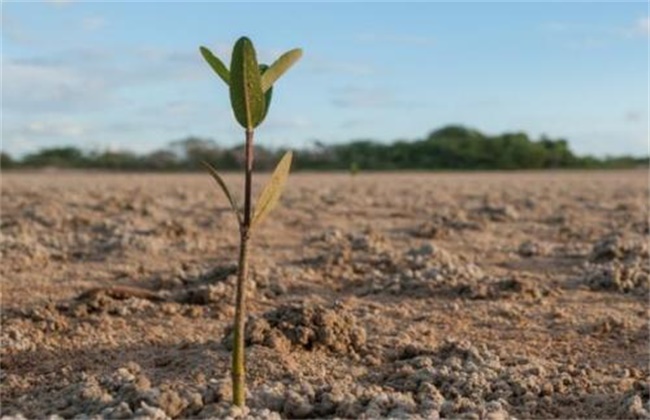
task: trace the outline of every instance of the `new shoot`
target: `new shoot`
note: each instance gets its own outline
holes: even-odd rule
[[[264,187],[253,208],[251,195],[253,168],[253,151],[254,131],[264,120],[270,107],[274,83],[302,56],[301,49],[293,49],[283,54],[270,66],[258,63],[254,46],[248,38],[242,37],[234,45],[229,69],[208,48],[201,46],[200,51],[203,57],[217,75],[228,85],[230,100],[235,119],[245,129],[245,157],[244,204],[242,209],[216,169],[208,163],[203,163],[225,195],[238,221],[240,237],[237,283],[236,288],[236,306],[233,333],[232,370],[233,403],[241,407],[245,407],[245,376],[244,337],[246,313],[246,298],[245,294],[248,270],[249,242],[251,235],[278,202],[290,169],[293,154],[289,150],[282,158],[275,169],[268,184]]]

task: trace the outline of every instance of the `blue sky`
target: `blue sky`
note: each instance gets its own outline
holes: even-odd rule
[[[254,40],[261,62],[270,62],[285,50],[303,47],[304,58],[276,84],[272,107],[256,138],[268,146],[306,147],[316,140],[332,143],[364,138],[388,142],[398,139],[417,139],[446,124],[460,123],[492,135],[506,131],[526,131],[535,138],[544,133],[553,138],[566,138],[577,153],[603,154],[648,154],[648,6],[647,2],[607,3],[286,3],[90,2],[59,0],[47,2],[2,2],[3,150],[17,156],[45,147],[72,145],[88,150],[121,149],[145,152],[164,147],[171,141],[193,135],[212,138],[226,147],[241,142],[243,134],[231,115],[226,86],[210,70],[198,53],[198,45],[206,45],[229,64],[230,47],[241,34]]]

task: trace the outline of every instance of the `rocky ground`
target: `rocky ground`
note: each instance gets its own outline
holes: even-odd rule
[[[235,220],[212,180],[207,174],[178,175],[74,173],[2,173],[2,251],[1,418],[373,418],[389,417],[490,419],[529,418],[649,418],[649,354],[648,177],[646,171],[596,172],[412,174],[293,174],[279,207],[254,238],[247,332],[248,406],[244,411],[230,406],[229,354],[238,238]],[[232,188],[240,189],[240,176],[225,176]],[[266,177],[256,179],[257,191]]]

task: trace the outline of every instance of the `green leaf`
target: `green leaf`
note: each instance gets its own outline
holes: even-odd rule
[[[205,60],[211,67],[218,76],[228,85],[230,84],[230,73],[226,67],[221,60],[212,53],[208,48],[201,46],[200,51],[202,55]]]
[[[277,59],[263,75],[262,78],[262,89],[265,93],[272,87],[276,80],[280,78],[302,55],[302,49],[294,49],[287,52]]]
[[[264,93],[261,87],[261,76],[257,61],[255,50],[251,41],[247,37],[242,37],[235,44],[232,55],[230,73],[230,96],[232,108],[235,116],[240,125],[250,131],[260,124],[265,112],[265,100]]]
[[[222,178],[218,173],[215,168],[206,161],[202,161],[203,166],[208,170],[210,174],[221,188],[224,194],[228,200],[232,209],[236,216],[240,227],[243,225],[243,220],[239,208],[235,199],[231,194],[227,186]]]
[[[277,205],[290,170],[292,159],[292,152],[288,151],[282,158],[276,167],[269,182],[264,188],[259,197],[256,204],[252,221],[252,225],[253,227],[262,222],[271,210]]]
[[[269,110],[272,99],[273,87],[272,87],[265,92],[265,109],[261,122],[264,120]],[[263,77],[264,73],[268,70],[269,66],[265,64],[261,64],[259,65],[260,73]]]

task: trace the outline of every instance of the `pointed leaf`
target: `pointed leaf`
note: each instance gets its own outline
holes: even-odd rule
[[[264,120],[267,114],[271,104],[273,91],[273,87],[272,87],[265,92],[265,110],[261,120],[260,123]],[[265,64],[259,64],[260,74],[263,76],[266,71],[268,70],[269,66]]]
[[[261,121],[265,112],[265,101],[264,94],[261,87],[261,76],[257,61],[255,50],[251,41],[247,37],[242,37],[235,44],[232,55],[230,73],[230,96],[232,108],[236,118],[240,125],[249,130],[254,129]]]
[[[292,159],[292,152],[288,151],[282,158],[276,167],[268,184],[265,186],[256,203],[252,223],[253,227],[262,222],[272,209],[277,205],[290,170]]]
[[[240,213],[238,205],[235,199],[231,194],[227,186],[222,178],[218,173],[215,168],[206,161],[202,161],[203,166],[208,170],[210,174],[214,179],[220,187],[228,200],[232,209],[236,216],[240,227],[242,226],[243,222],[241,213]]]
[[[226,67],[221,60],[212,53],[208,48],[201,46],[200,51],[202,55],[205,60],[211,67],[218,76],[228,85],[230,84],[230,73]]]
[[[265,92],[271,88],[277,79],[283,75],[302,55],[302,49],[294,49],[287,52],[277,59],[263,75],[262,78],[262,90]]]

